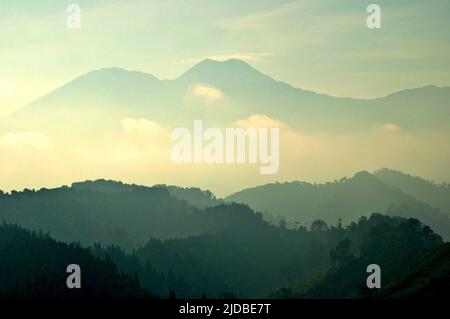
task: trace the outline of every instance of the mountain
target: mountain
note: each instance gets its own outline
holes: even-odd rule
[[[77,190],[91,191],[95,191],[109,194],[139,190],[150,190],[151,187],[142,186],[134,184],[126,184],[122,182],[102,179],[99,179],[94,181],[89,181],[91,180],[80,182],[76,182],[72,183],[71,188]]]
[[[61,130],[63,125],[79,132],[81,122],[83,131],[116,127],[121,119],[126,116],[148,118],[167,126],[185,125],[200,117],[214,125],[225,125],[254,114],[264,114],[281,120],[292,127],[306,131],[316,130],[339,131],[360,130],[389,123],[394,123],[405,129],[434,128],[448,128],[450,88],[426,87],[402,91],[383,98],[368,100],[345,98],[339,98],[300,89],[274,79],[258,71],[245,62],[237,60],[221,61],[204,60],[174,80],[160,80],[149,74],[114,68],[96,70],[83,75],[19,110],[12,116],[3,120],[3,126],[16,129],[33,128],[48,129],[52,127]],[[192,91],[197,84],[216,87],[225,97],[216,103],[222,106],[212,114],[197,105],[204,103]]]
[[[400,214],[404,217],[413,217],[432,227],[436,231],[448,240],[450,236],[450,218],[427,203],[421,201],[397,188],[384,183],[373,174],[364,171],[356,174],[350,179],[344,178],[338,181],[321,184],[313,184],[304,182],[274,183],[243,190],[224,198],[228,201],[246,204],[258,211],[267,212],[285,217],[288,221],[306,223],[311,223],[315,220],[320,219],[333,224],[341,220],[345,223],[358,219],[362,214],[367,216],[373,212],[380,212]]]
[[[203,190],[197,187],[187,187],[187,188],[171,185],[158,184],[153,186],[166,189],[172,197],[185,202],[190,206],[200,209],[204,209],[209,207],[213,207],[226,203],[221,199],[217,198],[213,193],[208,190]],[[115,181],[100,179],[93,181],[88,181],[73,183],[71,187],[75,189],[88,190],[92,190],[107,193],[114,193],[126,191],[150,189],[150,187],[133,184],[127,184]],[[285,220],[280,216],[275,216],[265,211],[263,214],[265,220],[273,224],[277,225]]]
[[[434,178],[441,180],[447,178],[445,171],[441,171],[450,155],[448,147],[450,88],[426,87],[401,91],[383,98],[371,99],[338,98],[297,88],[264,74],[248,64],[238,60],[218,61],[204,60],[173,80],[161,80],[149,74],[116,68],[95,70],[81,76],[18,110],[15,114],[0,120],[0,151],[4,165],[0,169],[3,190],[60,185],[69,181],[103,178],[118,180],[125,179],[141,183],[147,180],[170,184],[192,184],[226,194],[254,184],[277,180],[325,178],[364,168],[391,166],[414,169],[419,172],[432,170]],[[189,166],[177,165],[171,160],[171,151],[176,143],[170,138],[175,128],[188,128],[191,132],[194,120],[202,119],[204,129],[258,126],[267,122],[280,127],[280,144],[279,169],[276,176],[259,176],[254,169],[257,165],[196,165],[192,171]],[[224,176],[222,185],[209,179],[218,167]],[[32,157],[33,162],[23,162]]]
[[[83,75],[18,110],[3,122],[9,130],[35,130],[49,134],[55,134],[61,132],[70,137],[74,133],[83,133],[87,135],[106,129],[115,129],[120,128],[120,120],[125,117],[131,115],[139,116],[151,113],[156,115],[159,109],[151,106],[159,104],[163,83],[150,74],[126,70],[118,68],[108,68],[92,71]]]
[[[209,207],[213,207],[221,204],[224,202],[221,200],[216,198],[216,196],[211,192],[207,190],[201,190],[200,188],[194,187],[185,188],[176,186],[160,185],[156,185],[158,186],[166,188],[169,192],[171,196],[181,200],[185,200],[189,205],[202,209]]]
[[[444,213],[450,216],[450,185],[444,184],[439,185],[420,177],[408,175],[401,172],[385,168],[374,172],[374,176],[386,184],[399,189],[405,193],[413,196],[420,200],[440,209]]]
[[[200,188],[194,187],[185,188],[172,185],[167,185],[159,184],[152,187],[165,188],[172,197],[185,201],[191,206],[202,209],[219,205],[223,203],[220,199],[217,199],[213,193],[207,190],[201,190]],[[150,187],[133,184],[126,184],[121,182],[101,179],[93,181],[88,181],[72,183],[71,188],[81,190],[92,190],[107,193],[114,193],[128,191],[150,189]]]
[[[115,265],[109,260],[94,257],[87,249],[81,248],[79,244],[73,243],[69,244],[58,242],[41,232],[31,232],[14,225],[0,224],[0,254],[2,258],[0,265],[0,298],[37,298],[41,299],[102,298],[142,298],[150,295],[140,288],[140,284],[131,276],[119,273]],[[67,289],[66,280],[69,275],[66,271],[67,266],[74,263],[81,267],[81,289]]]
[[[74,183],[72,187],[62,187],[53,189],[29,190],[7,194],[0,192],[0,221],[11,223],[16,223],[30,230],[42,230],[49,233],[55,239],[67,242],[78,241],[85,246],[97,243],[105,245],[116,245],[129,250],[145,243],[151,238],[167,239],[172,238],[181,238],[210,232],[214,232],[229,228],[247,217],[236,213],[242,205],[231,204],[209,207],[214,198],[209,197],[209,202],[203,201],[203,194],[207,194],[195,189],[183,191],[179,189],[175,192],[190,200],[193,198],[201,209],[191,205],[188,201],[171,196],[170,191],[163,187],[147,187],[100,180],[81,183]],[[210,192],[207,196],[213,196]]]

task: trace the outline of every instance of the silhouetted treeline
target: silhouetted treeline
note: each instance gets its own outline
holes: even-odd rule
[[[15,225],[1,224],[0,231],[0,298],[58,298],[62,299],[71,298],[136,298],[151,297],[152,295],[141,289],[138,278],[119,272],[115,264],[109,259],[100,259],[95,257],[86,249],[75,243],[69,244],[57,242],[42,232],[30,232]],[[81,289],[69,289],[65,283],[70,273],[66,273],[67,265],[76,264],[81,267]]]
[[[383,280],[389,280],[400,274],[405,267],[442,243],[441,237],[433,233],[430,228],[413,219],[407,219],[374,214],[369,218],[364,217],[346,227],[339,224],[308,230],[302,227],[296,230],[291,230],[269,225],[245,206],[233,205],[236,215],[249,217],[239,219],[235,226],[213,234],[207,234],[181,239],[162,240],[153,239],[130,255],[114,247],[103,250],[96,246],[96,253],[110,256],[120,269],[130,273],[137,273],[144,287],[166,297],[172,289],[178,296],[191,297],[199,297],[205,294],[211,297],[218,297],[225,293],[230,293],[239,297],[264,297],[284,286],[294,286],[318,280],[317,287],[308,291],[308,297],[327,295],[322,286],[329,288],[328,297],[346,297],[364,287],[367,275],[366,268],[371,263],[379,263],[383,270]],[[301,292],[291,291],[292,296]],[[227,206],[218,206],[224,210]],[[275,296],[283,295],[278,292]]]
[[[374,214],[368,219],[362,217],[358,223],[353,223],[345,229],[344,237],[330,253],[331,267],[325,273],[319,274],[314,278],[304,278],[290,288],[279,289],[273,296],[284,297],[309,298],[366,298],[375,296],[377,289],[368,289],[366,285],[366,279],[369,275],[366,271],[367,266],[373,264],[379,265],[381,269],[382,287],[402,276],[406,269],[423,257],[429,252],[442,244],[442,239],[427,226],[414,219],[395,218]],[[427,273],[417,274],[423,281],[427,277]]]

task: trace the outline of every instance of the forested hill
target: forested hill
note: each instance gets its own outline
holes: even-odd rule
[[[215,196],[212,192],[195,187],[191,187],[185,188],[172,185],[159,184],[152,187],[163,188],[167,190],[170,195],[178,199],[186,201],[190,205],[197,208],[204,209],[202,208],[217,206],[223,202]],[[71,188],[82,190],[93,190],[108,193],[114,193],[139,189],[149,189],[150,187],[133,184],[127,184],[117,181],[98,179],[99,180],[91,181],[77,182],[72,184]]]
[[[384,168],[374,172],[374,176],[386,184],[399,189],[405,193],[411,195],[420,200],[429,204],[434,207],[438,207],[442,212],[450,216],[450,185],[445,183],[439,184],[433,182],[417,176],[413,176],[402,172],[386,168]]]
[[[237,222],[240,217],[236,213],[238,205],[225,205],[220,210],[222,214],[215,214],[213,209],[201,210],[191,206],[185,201],[171,196],[168,190],[162,187],[147,187],[131,186],[124,190],[115,188],[111,191],[111,183],[107,183],[108,191],[98,191],[87,188],[73,187],[63,187],[55,189],[42,189],[38,191],[28,190],[6,194],[0,193],[0,219],[9,223],[16,223],[28,229],[49,232],[55,239],[68,242],[78,241],[85,245],[100,243],[107,245],[113,244],[129,249],[142,245],[151,238],[180,238],[207,232],[213,232],[228,227]]]
[[[376,214],[345,227],[340,224],[330,227],[318,221],[311,230],[303,228],[292,230],[267,224],[260,215],[256,215],[246,206],[235,206],[231,215],[226,218],[227,206],[223,205],[211,209],[210,213],[231,222],[234,227],[227,227],[217,232],[177,239],[163,240],[153,239],[133,253],[128,253],[119,247],[111,246],[104,248],[97,245],[89,249],[82,248],[77,244],[60,243],[41,233],[33,233],[11,225],[0,226],[0,254],[2,258],[0,265],[0,297],[26,297],[33,296],[62,298],[94,296],[98,297],[137,298],[153,295],[148,291],[160,296],[197,297],[264,297],[277,290],[277,297],[285,297],[283,287],[309,287],[308,290],[296,288],[296,296],[319,297],[372,297],[364,288],[367,264],[378,263],[383,268],[383,279],[387,282],[400,277],[403,270],[443,243],[440,237],[416,220],[385,216]],[[66,266],[73,263],[82,267],[83,289],[78,292],[65,288]],[[127,275],[118,275],[123,272]]]
[[[331,281],[336,282],[336,278],[327,279],[332,274],[346,264],[348,256],[353,256],[349,277],[339,277],[346,294],[340,292],[339,287],[330,286],[333,293],[342,297],[347,296],[365,284],[367,264],[378,263],[383,268],[383,279],[388,280],[400,274],[407,265],[419,259],[431,250],[442,244],[441,238],[416,220],[392,217],[375,214],[368,218],[363,217],[359,221],[348,226],[338,225],[322,227],[314,227],[311,231],[304,228],[292,230],[270,225],[254,217],[246,207],[242,206],[237,215],[245,215],[234,226],[213,234],[206,234],[182,239],[160,240],[151,240],[131,256],[112,248],[99,254],[109,254],[121,269],[129,273],[137,273],[144,287],[164,296],[172,289],[179,296],[193,296],[200,297],[205,294],[210,297],[230,296],[243,297],[267,297],[271,292],[281,287],[311,282],[319,278],[326,288]]]
[[[57,242],[41,232],[31,232],[14,225],[0,224],[0,298],[55,298],[59,299],[74,298],[140,298],[152,296],[141,288],[137,279],[131,276],[119,273],[116,266],[109,260],[100,259],[95,257],[87,250],[74,243],[70,244]],[[81,289],[68,289],[66,283],[67,278],[70,274],[66,272],[67,266],[74,263],[82,268],[81,283]]]
[[[447,186],[437,186],[417,179],[413,179],[428,190],[420,199],[429,199],[430,203],[416,198],[418,187],[406,187],[405,183],[395,182],[396,179],[387,177],[388,174],[380,172],[375,175],[364,171],[356,174],[351,178],[342,178],[341,180],[322,184],[315,184],[303,182],[275,183],[260,186],[243,190],[227,197],[225,201],[243,203],[258,211],[267,212],[284,217],[288,221],[306,223],[311,223],[315,220],[321,219],[328,223],[335,223],[340,219],[347,223],[357,219],[363,215],[367,216],[376,211],[395,216],[401,216],[411,218],[416,218],[428,225],[435,231],[443,236],[446,240],[450,240],[450,212],[444,211],[446,202],[443,198],[444,193],[448,193]],[[408,193],[410,190],[413,194]]]
[[[449,296],[449,292],[444,290],[443,286],[448,286],[449,258],[447,245],[442,246],[442,240],[433,233],[429,227],[424,227],[415,219],[395,219],[398,223],[386,216],[373,216],[368,220],[351,225],[347,230],[350,236],[338,242],[335,248],[330,251],[331,267],[325,272],[316,274],[313,278],[304,277],[292,286],[283,288],[274,293],[274,297],[287,298],[376,298],[382,296],[386,298],[400,298],[433,291],[440,296]],[[368,289],[366,285],[366,267],[372,264],[379,265],[381,270],[381,285],[383,289],[381,293],[375,289]],[[360,240],[355,240],[355,234],[359,234],[363,236],[356,236]],[[374,223],[371,219],[376,219],[379,223]]]

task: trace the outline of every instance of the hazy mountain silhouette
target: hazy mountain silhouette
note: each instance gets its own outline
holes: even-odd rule
[[[438,209],[420,200],[396,187],[385,183],[374,175],[364,171],[356,174],[350,179],[344,178],[338,181],[321,184],[314,184],[303,182],[274,183],[247,189],[229,196],[224,200],[246,204],[256,210],[282,216],[292,222],[311,223],[317,219],[322,219],[328,223],[336,223],[340,218],[346,223],[373,212],[382,212],[416,218],[428,225],[448,240],[450,236],[450,218]],[[440,188],[432,197],[440,197]]]
[[[186,201],[189,205],[201,209],[215,206],[222,204],[222,200],[216,198],[214,194],[207,190],[202,190],[196,187],[185,188],[171,185],[159,184],[161,185],[154,185],[153,187],[163,188],[167,190],[171,196],[180,200]],[[75,189],[88,190],[93,190],[106,193],[114,193],[127,191],[131,191],[139,189],[150,189],[150,187],[132,184],[126,184],[121,182],[101,179],[100,180],[79,182],[73,183],[71,187]]]
[[[117,121],[124,116],[146,117],[168,126],[172,126],[190,123],[199,116],[213,125],[222,125],[253,114],[264,114],[282,120],[292,127],[304,130],[350,131],[390,123],[394,123],[406,129],[433,128],[448,127],[450,88],[440,88],[431,86],[398,92],[383,98],[369,100],[346,98],[339,98],[295,88],[286,83],[277,81],[255,69],[245,62],[237,60],[221,61],[204,60],[174,80],[159,80],[151,75],[139,72],[132,72],[117,68],[104,69],[93,71],[81,76],[21,109],[12,116],[4,120],[4,126],[24,128],[27,122],[26,128],[31,129],[29,119],[36,120],[31,124],[42,129],[64,124],[78,131],[82,122],[84,130],[118,126]],[[201,84],[213,86],[222,91],[225,98],[221,102],[224,109],[217,108],[215,112],[205,114],[201,108],[186,107],[195,102],[187,97],[195,84]]]
[[[411,195],[422,201],[426,202],[435,207],[437,207],[444,213],[450,216],[450,185],[446,184],[437,184],[417,176],[413,176],[397,171],[384,168],[374,172],[374,176],[386,184],[398,188],[403,192]]]
[[[56,239],[68,242],[78,241],[84,245],[92,245],[97,242],[106,245],[114,244],[127,249],[131,249],[143,244],[151,238],[181,238],[205,233],[218,231],[232,227],[246,216],[237,213],[243,205],[229,204],[210,208],[200,209],[190,205],[186,200],[173,197],[165,187],[147,187],[100,180],[95,182],[75,183],[73,187],[62,187],[54,189],[26,190],[9,194],[0,193],[0,221],[11,223],[16,223],[30,230],[43,230]]]

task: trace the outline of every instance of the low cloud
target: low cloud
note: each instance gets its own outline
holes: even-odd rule
[[[192,91],[194,95],[194,96],[205,99],[206,100],[210,102],[215,101],[221,100],[225,97],[224,96],[221,90],[213,86],[197,83],[192,87]]]
[[[245,61],[250,62],[258,62],[273,56],[273,54],[269,53],[234,53],[236,54],[231,54],[217,55],[206,57],[209,59],[219,61],[225,61],[231,59],[236,59]]]
[[[278,128],[285,127],[286,125],[280,121],[274,119],[266,115],[262,114],[254,114],[245,119],[241,120],[238,120],[234,122],[235,125],[242,128]]]
[[[207,56],[202,57],[198,58],[193,58],[181,60],[182,63],[196,63],[208,59],[221,62],[226,61],[232,59],[236,59],[248,62],[260,62],[265,60],[273,56],[273,53],[262,52],[257,53],[239,53],[223,54]]]
[[[170,144],[170,129],[161,125],[157,122],[144,118],[139,118],[125,117],[121,121],[122,130],[124,134],[118,136],[116,146],[120,145],[124,152],[127,153],[123,150],[131,151],[135,153],[139,153],[146,152],[155,148],[164,147]]]
[[[124,132],[128,133],[135,132],[148,133],[161,131],[163,129],[162,128],[157,122],[153,121],[143,118],[139,118],[139,119],[127,117],[127,118],[122,119],[121,123],[123,128]]]
[[[381,126],[383,127],[381,127],[383,131],[388,132],[396,132],[400,131],[400,127],[397,125],[391,123],[387,123],[383,125]]]

